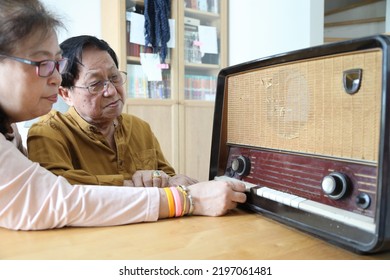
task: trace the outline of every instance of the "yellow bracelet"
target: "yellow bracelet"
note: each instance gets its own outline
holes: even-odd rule
[[[166,194],[168,202],[169,212],[169,217],[174,217],[175,213],[175,207],[173,195],[169,187],[165,187],[164,190]]]

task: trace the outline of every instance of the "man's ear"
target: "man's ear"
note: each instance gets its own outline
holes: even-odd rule
[[[72,106],[73,106],[72,98],[71,95],[70,90],[71,89],[67,88],[60,86],[59,89],[59,94],[63,99],[66,103],[67,105]]]

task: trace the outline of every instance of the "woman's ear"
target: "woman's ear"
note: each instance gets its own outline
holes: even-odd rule
[[[70,90],[71,89],[67,88],[60,86],[59,89],[59,94],[63,99],[65,101],[67,105],[72,106],[73,106],[73,103],[71,95]]]

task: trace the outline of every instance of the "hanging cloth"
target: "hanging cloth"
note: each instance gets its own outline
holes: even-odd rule
[[[170,0],[145,0],[144,2],[145,8],[144,12],[145,22],[145,45],[153,47],[153,52],[160,54],[161,63],[165,63],[166,58],[168,49],[167,43],[170,39],[170,33],[169,22],[171,6]]]

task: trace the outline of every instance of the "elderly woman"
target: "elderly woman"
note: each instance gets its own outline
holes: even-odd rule
[[[55,175],[26,158],[15,123],[35,118],[48,112],[56,101],[62,79],[61,74],[66,68],[67,60],[62,57],[62,52],[58,44],[56,28],[62,24],[47,11],[38,0],[0,0],[0,214],[0,227],[15,229],[33,230],[55,228],[67,226],[107,226],[152,221],[169,217],[178,217],[190,214],[199,215],[223,215],[230,209],[235,208],[237,203],[245,201],[245,184],[219,181],[201,182],[185,187],[184,186],[160,188],[130,187],[105,187],[88,185],[71,185],[64,177]],[[111,72],[101,72],[105,89],[113,90],[111,83],[118,84],[113,75],[115,71]],[[112,113],[117,106],[114,99],[106,106],[112,106],[108,111]],[[82,84],[89,87],[94,84]],[[88,67],[94,66],[88,63]]]

